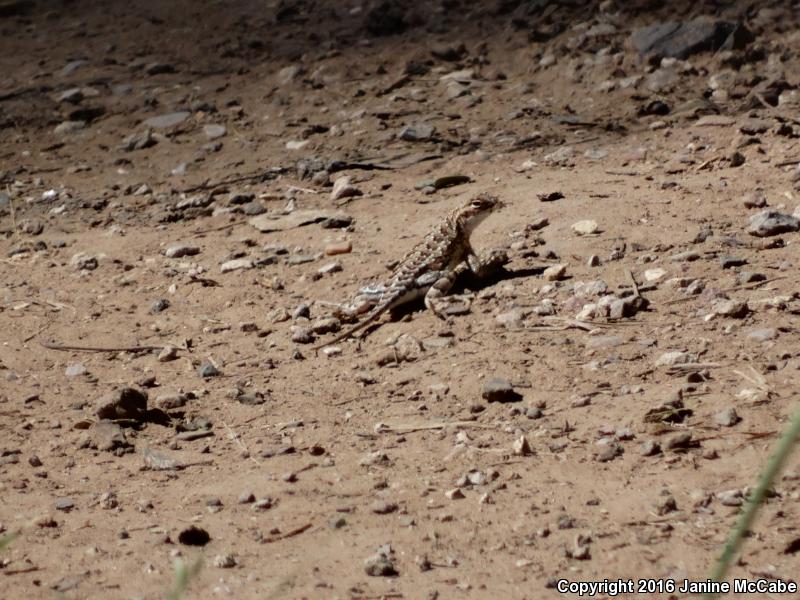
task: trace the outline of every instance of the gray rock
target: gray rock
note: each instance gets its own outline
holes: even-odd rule
[[[778,334],[777,330],[773,328],[760,328],[758,329],[754,329],[749,331],[746,336],[750,340],[758,342],[765,342],[777,338]]]
[[[612,442],[603,445],[596,453],[595,457],[598,462],[608,462],[623,454],[623,449],[617,442]]]
[[[168,246],[164,253],[167,258],[178,258],[200,254],[200,248],[195,246],[176,244]]]
[[[217,377],[223,373],[212,363],[206,360],[198,369],[198,374],[203,378]]]
[[[657,455],[661,453],[661,449],[660,445],[657,441],[653,440],[645,440],[640,447],[640,451],[642,456],[652,456]]]
[[[151,314],[158,314],[166,310],[170,306],[170,302],[166,299],[161,298],[153,301],[148,312]]]
[[[517,308],[507,312],[498,314],[495,318],[495,321],[500,325],[510,330],[518,330],[523,329],[525,314],[521,309]]]
[[[214,202],[214,198],[209,194],[197,194],[183,199],[176,203],[176,209],[182,210],[192,208],[201,208],[209,206]]]
[[[717,493],[716,496],[720,503],[725,506],[736,507],[742,506],[744,503],[744,496],[741,490],[737,489],[728,490]]]
[[[248,490],[241,492],[236,501],[241,504],[249,504],[254,503],[256,499],[254,494]]]
[[[60,93],[55,99],[60,103],[67,103],[76,104],[80,102],[84,97],[81,89],[76,87],[68,89]]]
[[[680,450],[685,449],[693,445],[693,438],[692,433],[688,431],[684,431],[671,436],[665,441],[664,448],[667,450]]]
[[[115,451],[119,449],[129,449],[131,446],[126,437],[120,425],[107,420],[102,420],[95,423],[93,429],[93,442],[99,451]]]
[[[133,90],[133,85],[126,83],[116,84],[111,86],[111,91],[113,95],[118,96],[125,96],[131,94]]]
[[[70,377],[74,377],[86,374],[88,371],[86,366],[82,363],[69,364],[65,370],[65,376]]]
[[[187,111],[179,111],[177,112],[161,115],[149,118],[144,121],[144,126],[156,129],[164,129],[176,126],[188,119],[192,115]]]
[[[287,215],[271,213],[264,214],[249,220],[250,224],[263,233],[286,230],[314,223],[320,222],[324,228],[332,228],[345,227],[353,222],[353,217],[344,213],[336,213],[318,210],[296,210]]]
[[[73,133],[80,130],[84,129],[86,126],[86,122],[82,120],[68,120],[61,123],[54,128],[53,132],[58,135],[63,135]]]
[[[609,307],[609,319],[616,320],[634,316],[638,311],[646,308],[648,304],[647,300],[641,296],[629,296],[624,298],[614,300]]]
[[[268,497],[257,500],[253,503],[251,508],[254,510],[262,511],[271,509],[275,503],[273,499]]]
[[[678,510],[677,504],[675,498],[670,494],[661,495],[654,504],[656,512],[659,516],[663,516],[667,514]]]
[[[153,135],[151,131],[148,129],[145,131],[131,134],[123,139],[122,143],[120,145],[120,149],[128,152],[148,148],[157,144],[158,140]]]
[[[89,64],[89,60],[79,59],[70,62],[61,69],[60,74],[61,77],[66,77],[70,75],[79,69]]]
[[[768,237],[788,232],[792,232],[800,230],[800,220],[791,215],[771,210],[766,210],[752,216],[746,231],[751,235],[758,237]]]
[[[74,500],[67,498],[61,498],[56,500],[55,505],[56,510],[67,512],[71,511],[75,507]]]
[[[206,124],[203,129],[205,135],[209,140],[213,140],[224,137],[227,132],[226,126],[219,124]]]
[[[255,200],[242,205],[241,209],[244,214],[248,216],[257,216],[263,214],[267,212],[267,210],[260,201]]]
[[[231,554],[225,554],[221,555],[216,555],[213,560],[213,565],[217,568],[231,568],[238,565],[237,560],[235,556]]]
[[[155,407],[164,411],[173,410],[185,406],[188,399],[185,394],[177,393],[163,393],[156,396],[154,403]]]
[[[489,402],[516,402],[522,400],[522,395],[515,391],[510,381],[502,378],[493,378],[483,385],[482,398]]]
[[[765,274],[761,273],[754,272],[748,271],[743,271],[738,274],[737,279],[738,284],[746,284],[761,281],[765,281],[767,278]]]
[[[337,200],[348,197],[360,196],[364,193],[352,184],[349,176],[341,176],[334,181],[333,188],[331,192],[331,200]]]
[[[389,577],[398,575],[398,571],[391,558],[382,552],[379,552],[374,555],[366,559],[364,565],[366,574],[369,576],[378,577]]]
[[[689,250],[672,255],[669,259],[676,262],[692,262],[700,259],[702,257],[698,252]]]
[[[612,348],[617,347],[623,344],[624,340],[619,336],[609,335],[611,336],[601,336],[587,337],[587,341],[585,343],[586,348],[596,349],[603,348]]]
[[[315,334],[320,335],[339,331],[341,328],[341,321],[337,318],[332,316],[318,319],[311,324],[311,329]]]
[[[734,407],[730,407],[714,415],[714,422],[720,426],[731,427],[742,421],[741,420]]]
[[[654,54],[660,56],[684,59],[699,52],[709,51],[743,49],[753,36],[741,25],[734,22],[698,18],[691,21],[670,21],[636,29],[631,36],[631,41],[634,48],[640,55]]]
[[[681,351],[668,351],[661,355],[656,362],[656,366],[670,366],[678,364],[697,363],[698,359],[697,355]]]
[[[399,134],[400,139],[411,142],[426,141],[430,140],[435,132],[435,128],[432,125],[424,123],[418,123],[416,124],[408,125]]]
[[[291,338],[293,342],[302,344],[306,344],[311,343],[315,340],[312,332],[310,328],[303,327],[297,326],[292,326],[292,334]]]
[[[747,302],[733,299],[723,299],[715,302],[712,306],[712,311],[716,314],[732,318],[744,318],[749,312]]]
[[[278,72],[277,77],[279,82],[284,85],[290,82],[296,78],[303,73],[303,69],[297,65],[291,65],[282,69]]]
[[[123,387],[112,392],[98,399],[96,403],[95,413],[98,418],[111,420],[118,419],[127,419],[142,420],[147,410],[147,406],[148,398],[147,394],[134,388],[127,387]]]

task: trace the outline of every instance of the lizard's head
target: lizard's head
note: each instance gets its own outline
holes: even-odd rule
[[[505,206],[498,198],[487,193],[482,193],[472,199],[459,210],[458,217],[459,225],[469,234],[493,212]]]

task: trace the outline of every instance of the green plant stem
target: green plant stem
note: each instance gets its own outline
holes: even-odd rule
[[[721,582],[727,573],[744,536],[750,528],[755,516],[775,478],[781,470],[792,449],[795,442],[800,434],[800,408],[794,414],[789,425],[779,441],[774,453],[770,458],[765,468],[762,472],[756,488],[749,499],[741,516],[724,548],[712,574],[711,580]],[[714,600],[719,594],[704,594],[703,599],[708,600]]]

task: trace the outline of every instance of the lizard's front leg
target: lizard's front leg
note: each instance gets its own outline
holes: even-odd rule
[[[505,250],[495,249],[478,256],[472,249],[467,255],[467,263],[471,272],[479,279],[485,279],[495,274],[504,266],[510,262],[507,252]]]

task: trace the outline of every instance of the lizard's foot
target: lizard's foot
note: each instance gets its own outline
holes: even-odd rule
[[[471,307],[472,295],[463,294],[465,295],[452,295],[429,299],[426,296],[426,306],[439,318],[445,320],[449,317],[466,314],[470,312]]]

